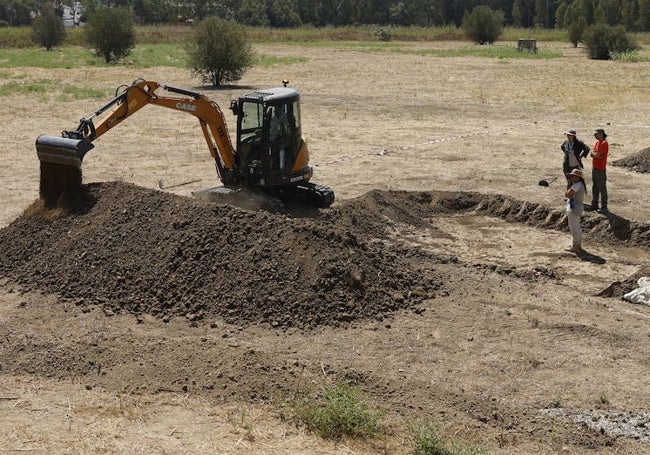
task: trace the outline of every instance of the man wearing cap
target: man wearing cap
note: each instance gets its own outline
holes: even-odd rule
[[[589,155],[590,149],[586,144],[577,138],[576,129],[570,129],[565,132],[566,139],[561,146],[561,149],[564,155],[563,166],[563,170],[568,183],[570,183],[569,173],[574,169],[583,169],[584,167],[581,160]]]
[[[591,210],[596,210],[600,213],[607,213],[608,196],[606,183],[607,179],[606,172],[606,168],[608,153],[608,148],[607,135],[603,129],[596,129],[594,133],[596,140],[594,147],[590,154],[592,158],[592,193]],[[600,209],[599,206],[599,199],[600,201]]]

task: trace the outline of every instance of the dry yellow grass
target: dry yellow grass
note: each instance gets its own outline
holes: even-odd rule
[[[142,77],[182,87],[204,90],[222,106],[242,92],[277,84],[286,77],[302,91],[303,125],[316,171],[315,180],[334,188],[339,199],[353,198],[373,189],[418,190],[457,190],[501,193],[551,206],[563,204],[558,188],[546,191],[535,185],[539,179],[559,175],[561,167],[560,145],[566,128],[576,127],[580,137],[590,143],[593,127],[606,127],[614,160],[648,147],[650,93],[645,85],[650,63],[592,62],[569,44],[541,44],[563,53],[563,58],[544,60],[503,60],[468,57],[440,58],[415,53],[432,46],[459,46],[455,43],[402,43],[406,53],[366,52],[352,48],[315,48],[260,44],[257,51],[272,55],[308,57],[304,64],[252,69],[236,88],[220,91],[199,87],[186,70],[157,67],[135,72],[128,67],[43,70],[28,68],[3,69],[0,82],[45,78],[82,87],[109,89]],[[272,407],[244,403],[214,404],[204,397],[168,393],[133,395],[98,389],[87,390],[79,380],[56,382],[46,378],[0,374],[0,447],[4,452],[114,454],[337,454],[406,453],[408,444],[400,433],[380,442],[334,444],[309,435],[278,418]],[[151,107],[143,110],[114,132],[102,137],[84,161],[85,182],[123,180],[150,188],[198,179],[197,183],[172,189],[180,195],[219,184],[195,119]],[[0,226],[9,224],[37,198],[39,173],[34,143],[37,136],[76,127],[77,121],[102,105],[95,100],[59,102],[57,92],[42,96],[5,96],[0,117],[2,149]],[[475,230],[481,219],[468,226],[459,218],[456,233],[469,247],[456,251],[478,261],[490,257],[518,264],[532,259],[523,249],[535,247],[536,260],[545,260],[548,251],[569,238],[565,233],[545,233],[533,241],[525,228],[505,225],[497,232],[503,243],[486,246]],[[479,394],[487,381],[494,380],[493,392],[506,399],[536,402],[552,387],[541,381],[522,393],[515,364],[511,379],[499,382],[499,374],[480,363],[493,354],[487,351],[483,357],[461,366],[450,353],[445,366],[458,372],[464,387]],[[650,177],[610,168],[610,207],[621,216],[637,220],[650,214]],[[618,404],[632,406],[647,386],[643,377],[629,379],[620,371],[586,384],[582,375],[568,376],[564,386],[583,396],[600,395],[610,380],[627,388],[608,392]],[[571,281],[579,287],[582,274],[593,273],[611,279],[625,277],[641,257],[612,262],[597,270],[585,263]],[[447,335],[434,327],[420,326],[408,332],[407,344],[435,350]],[[550,441],[521,443],[519,453],[553,453],[558,448]],[[326,347],[332,338],[354,335],[325,333],[299,339],[296,344]],[[375,341],[373,354],[394,366],[405,360],[392,358],[391,346]],[[18,310],[22,297],[4,290],[4,316]],[[585,302],[578,317],[585,325],[601,323],[591,319],[592,308]],[[555,324],[567,317],[559,302],[550,302]],[[568,272],[575,269],[575,263],[553,256],[554,266]],[[531,332],[501,343],[506,350],[529,339]],[[627,316],[630,321],[647,328],[647,315]],[[496,446],[491,435],[473,434],[488,447]],[[565,360],[573,355],[568,347],[556,355]],[[610,246],[602,245],[609,258],[617,254]],[[354,348],[371,352],[372,344]],[[458,430],[473,433],[457,421]],[[496,295],[505,302],[512,296]],[[494,453],[511,453],[507,447]],[[484,371],[488,379],[474,373]],[[270,334],[269,345],[277,342]]]

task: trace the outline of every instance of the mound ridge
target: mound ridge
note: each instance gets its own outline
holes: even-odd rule
[[[147,313],[162,317],[184,316],[195,321],[218,317],[235,324],[267,323],[282,327],[313,327],[319,325],[334,325],[364,317],[379,316],[418,303],[439,285],[406,265],[399,255],[377,242],[358,237],[353,227],[336,217],[296,218],[264,212],[251,212],[148,189],[121,182],[89,184],[71,214],[48,220],[43,213],[19,218],[0,232],[0,242],[5,253],[0,262],[0,272],[26,287],[57,294],[82,306],[100,305],[107,313]]]

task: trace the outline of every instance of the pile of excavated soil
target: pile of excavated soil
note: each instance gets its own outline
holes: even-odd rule
[[[392,234],[406,225],[430,231],[435,228],[427,220],[469,210],[546,229],[567,229],[564,212],[498,195],[481,195],[476,193],[412,192],[386,192],[374,191],[310,217],[296,217],[259,211],[252,211],[152,190],[121,182],[87,184],[69,211],[43,209],[41,200],[0,232],[0,274],[28,289],[54,294],[84,308],[101,307],[106,313],[149,314],[165,319],[181,316],[195,323],[221,320],[240,325],[267,323],[277,327],[311,328],[323,325],[338,325],[369,317],[381,319],[403,309],[411,308],[442,291],[454,270],[442,265],[457,262],[457,258],[425,252],[396,240]],[[592,237],[644,247],[650,247],[650,226],[626,220],[594,216],[585,218],[583,224]],[[543,275],[553,279],[552,270]],[[524,278],[527,272],[514,271]]]
[[[650,173],[650,147],[629,156],[612,162],[612,165],[627,168],[640,173]]]
[[[0,261],[0,272],[28,288],[56,294],[81,306],[99,305],[108,313],[147,313],[162,317],[184,316],[195,321],[219,317],[234,324],[267,323],[282,327],[308,327],[337,324],[365,317],[378,317],[415,304],[433,295],[440,282],[437,277],[421,273],[407,264],[408,256],[368,237],[362,238],[350,223],[360,223],[361,230],[377,221],[351,207],[343,208],[327,217],[295,218],[261,211],[253,212],[147,189],[124,183],[113,182],[84,186],[84,193],[70,213],[57,216],[48,211],[31,210],[0,232],[0,242],[4,253]]]

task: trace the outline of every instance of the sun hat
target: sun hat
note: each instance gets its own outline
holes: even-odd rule
[[[573,169],[569,174],[570,175],[574,175],[580,177],[578,178],[583,178],[583,173],[581,169],[575,168],[577,169]]]
[[[573,129],[568,129],[565,133],[565,135],[571,135],[576,136],[577,134],[576,135],[576,130],[572,128]]]
[[[605,129],[599,128],[594,131],[594,135],[598,134],[599,133],[603,135],[603,138],[606,138],[607,136],[607,135],[604,130]]]

